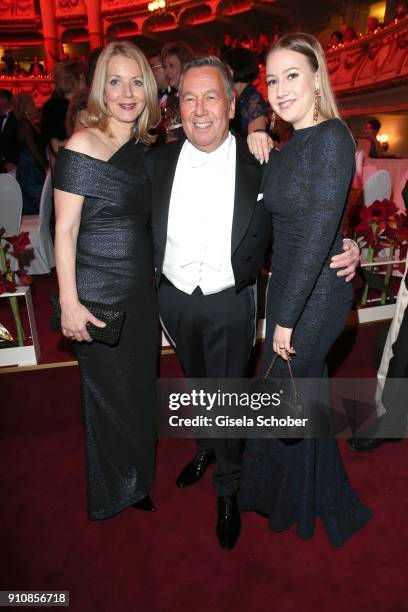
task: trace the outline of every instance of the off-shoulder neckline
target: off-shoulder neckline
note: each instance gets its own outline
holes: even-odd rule
[[[114,157],[125,147],[130,143],[134,143],[135,145],[139,144],[133,139],[131,139],[125,143],[120,147],[106,160],[105,160],[89,155],[85,153],[64,147],[63,148],[64,151],[68,151],[71,153],[73,153],[84,156],[94,161],[97,161],[102,163],[103,164],[109,164]],[[120,171],[120,168],[116,168],[119,169]]]
[[[70,155],[85,157],[93,163],[101,164],[100,168],[108,169],[112,169],[121,176],[126,177],[130,180],[138,180],[139,178],[137,171],[136,173],[137,168],[135,166],[135,172],[123,169],[110,162],[116,155],[120,151],[132,141],[129,141],[119,148],[108,160],[103,160],[84,153],[63,147],[61,151]]]

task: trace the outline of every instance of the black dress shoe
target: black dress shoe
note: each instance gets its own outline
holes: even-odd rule
[[[358,451],[366,452],[376,450],[380,446],[385,443],[401,442],[403,438],[382,438],[354,438],[347,440],[347,444],[349,448],[353,450]]]
[[[153,502],[149,496],[146,496],[139,501],[133,504],[131,507],[138,510],[146,511],[150,512],[156,510],[156,507]]]
[[[179,475],[176,481],[176,485],[181,488],[183,488],[192,485],[201,480],[209,465],[215,463],[215,456],[213,452],[203,450],[198,452],[195,456],[192,461],[185,466]]]
[[[219,543],[224,550],[231,550],[235,545],[239,536],[241,528],[241,521],[236,494],[231,496],[218,497],[217,502],[217,519],[216,532]]]

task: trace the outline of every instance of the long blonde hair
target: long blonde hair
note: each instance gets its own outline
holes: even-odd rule
[[[336,118],[341,118],[331,84],[325,56],[322,46],[314,36],[306,33],[290,33],[281,37],[271,48],[268,53],[267,57],[276,50],[281,49],[286,49],[294,51],[304,55],[307,59],[311,69],[314,73],[318,72],[320,93],[320,110],[321,114],[325,119]]]
[[[157,85],[149,64],[145,56],[137,46],[127,41],[110,43],[102,52],[97,62],[88,100],[87,113],[85,120],[87,127],[97,127],[103,131],[108,131],[108,123],[111,115],[105,101],[104,91],[107,78],[107,70],[109,62],[114,56],[122,56],[135,61],[141,69],[146,101],[145,107],[135,123],[133,133],[133,137],[148,143],[154,142],[156,137],[148,132],[157,126],[160,120]]]

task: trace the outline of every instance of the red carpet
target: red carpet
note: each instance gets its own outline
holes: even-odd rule
[[[279,534],[269,532],[263,518],[245,513],[241,538],[235,551],[225,552],[219,548],[214,535],[215,513],[215,496],[209,475],[199,485],[183,491],[176,488],[174,481],[179,469],[191,456],[195,446],[188,440],[160,440],[158,452],[157,479],[152,495],[159,509],[152,515],[129,510],[108,521],[91,523],[86,519],[83,443],[79,403],[79,372],[77,366],[56,369],[1,375],[2,401],[0,414],[2,503],[0,509],[2,551],[0,589],[31,590],[70,590],[72,610],[91,612],[144,610],[153,612],[187,610],[198,612],[298,611],[357,612],[370,611],[395,612],[407,610],[405,586],[408,543],[406,520],[408,509],[407,442],[388,445],[369,455],[353,453],[342,446],[351,478],[363,501],[374,510],[374,519],[342,549],[332,548],[319,522],[312,542],[299,540],[292,531]],[[173,356],[162,359],[162,376],[177,375],[178,367]]]
[[[387,445],[372,454],[353,453],[341,444],[343,455],[353,483],[363,501],[373,509],[374,517],[366,529],[354,537],[341,549],[332,548],[319,522],[313,540],[306,542],[298,539],[293,531],[278,534],[268,531],[265,520],[257,515],[244,514],[242,534],[236,549],[230,552],[221,551],[215,539],[215,495],[209,473],[202,483],[183,492],[173,484],[180,469],[193,453],[195,446],[191,440],[159,440],[157,478],[152,496],[159,509],[155,514],[127,510],[109,521],[89,522],[85,510],[84,452],[79,399],[79,372],[77,367],[60,368],[1,375],[0,441],[1,445],[1,533],[0,590],[70,590],[72,610],[80,612],[184,611],[247,612],[315,612],[404,612],[408,609],[405,587],[408,552],[408,482],[406,454],[408,442]],[[333,375],[342,377],[375,376],[378,347],[387,323],[346,330],[333,351],[330,368]],[[57,335],[47,331],[50,309],[48,295],[56,284],[52,277],[43,277],[33,289],[44,362],[72,360],[69,343],[60,342]],[[161,358],[161,376],[166,377],[182,376],[175,356]]]

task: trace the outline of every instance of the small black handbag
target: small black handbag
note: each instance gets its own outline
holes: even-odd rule
[[[119,342],[121,330],[125,316],[125,312],[113,306],[84,300],[80,302],[98,319],[106,323],[105,328],[99,328],[89,322],[86,325],[87,331],[93,340],[113,346]],[[53,305],[53,316],[50,324],[50,328],[55,331],[61,331],[61,309],[58,295],[51,298]]]
[[[279,419],[289,417],[296,419],[302,419],[304,416],[304,409],[297,390],[289,357],[287,362],[290,378],[270,378],[271,371],[279,355],[275,354],[272,359],[264,375],[254,381],[251,387],[251,391],[255,391],[272,395],[278,393],[280,397],[280,404],[276,409],[275,416]],[[286,437],[278,437],[282,442],[288,445],[292,445],[300,442],[302,438],[288,436],[289,433],[298,433],[298,429],[285,426],[282,431]]]

